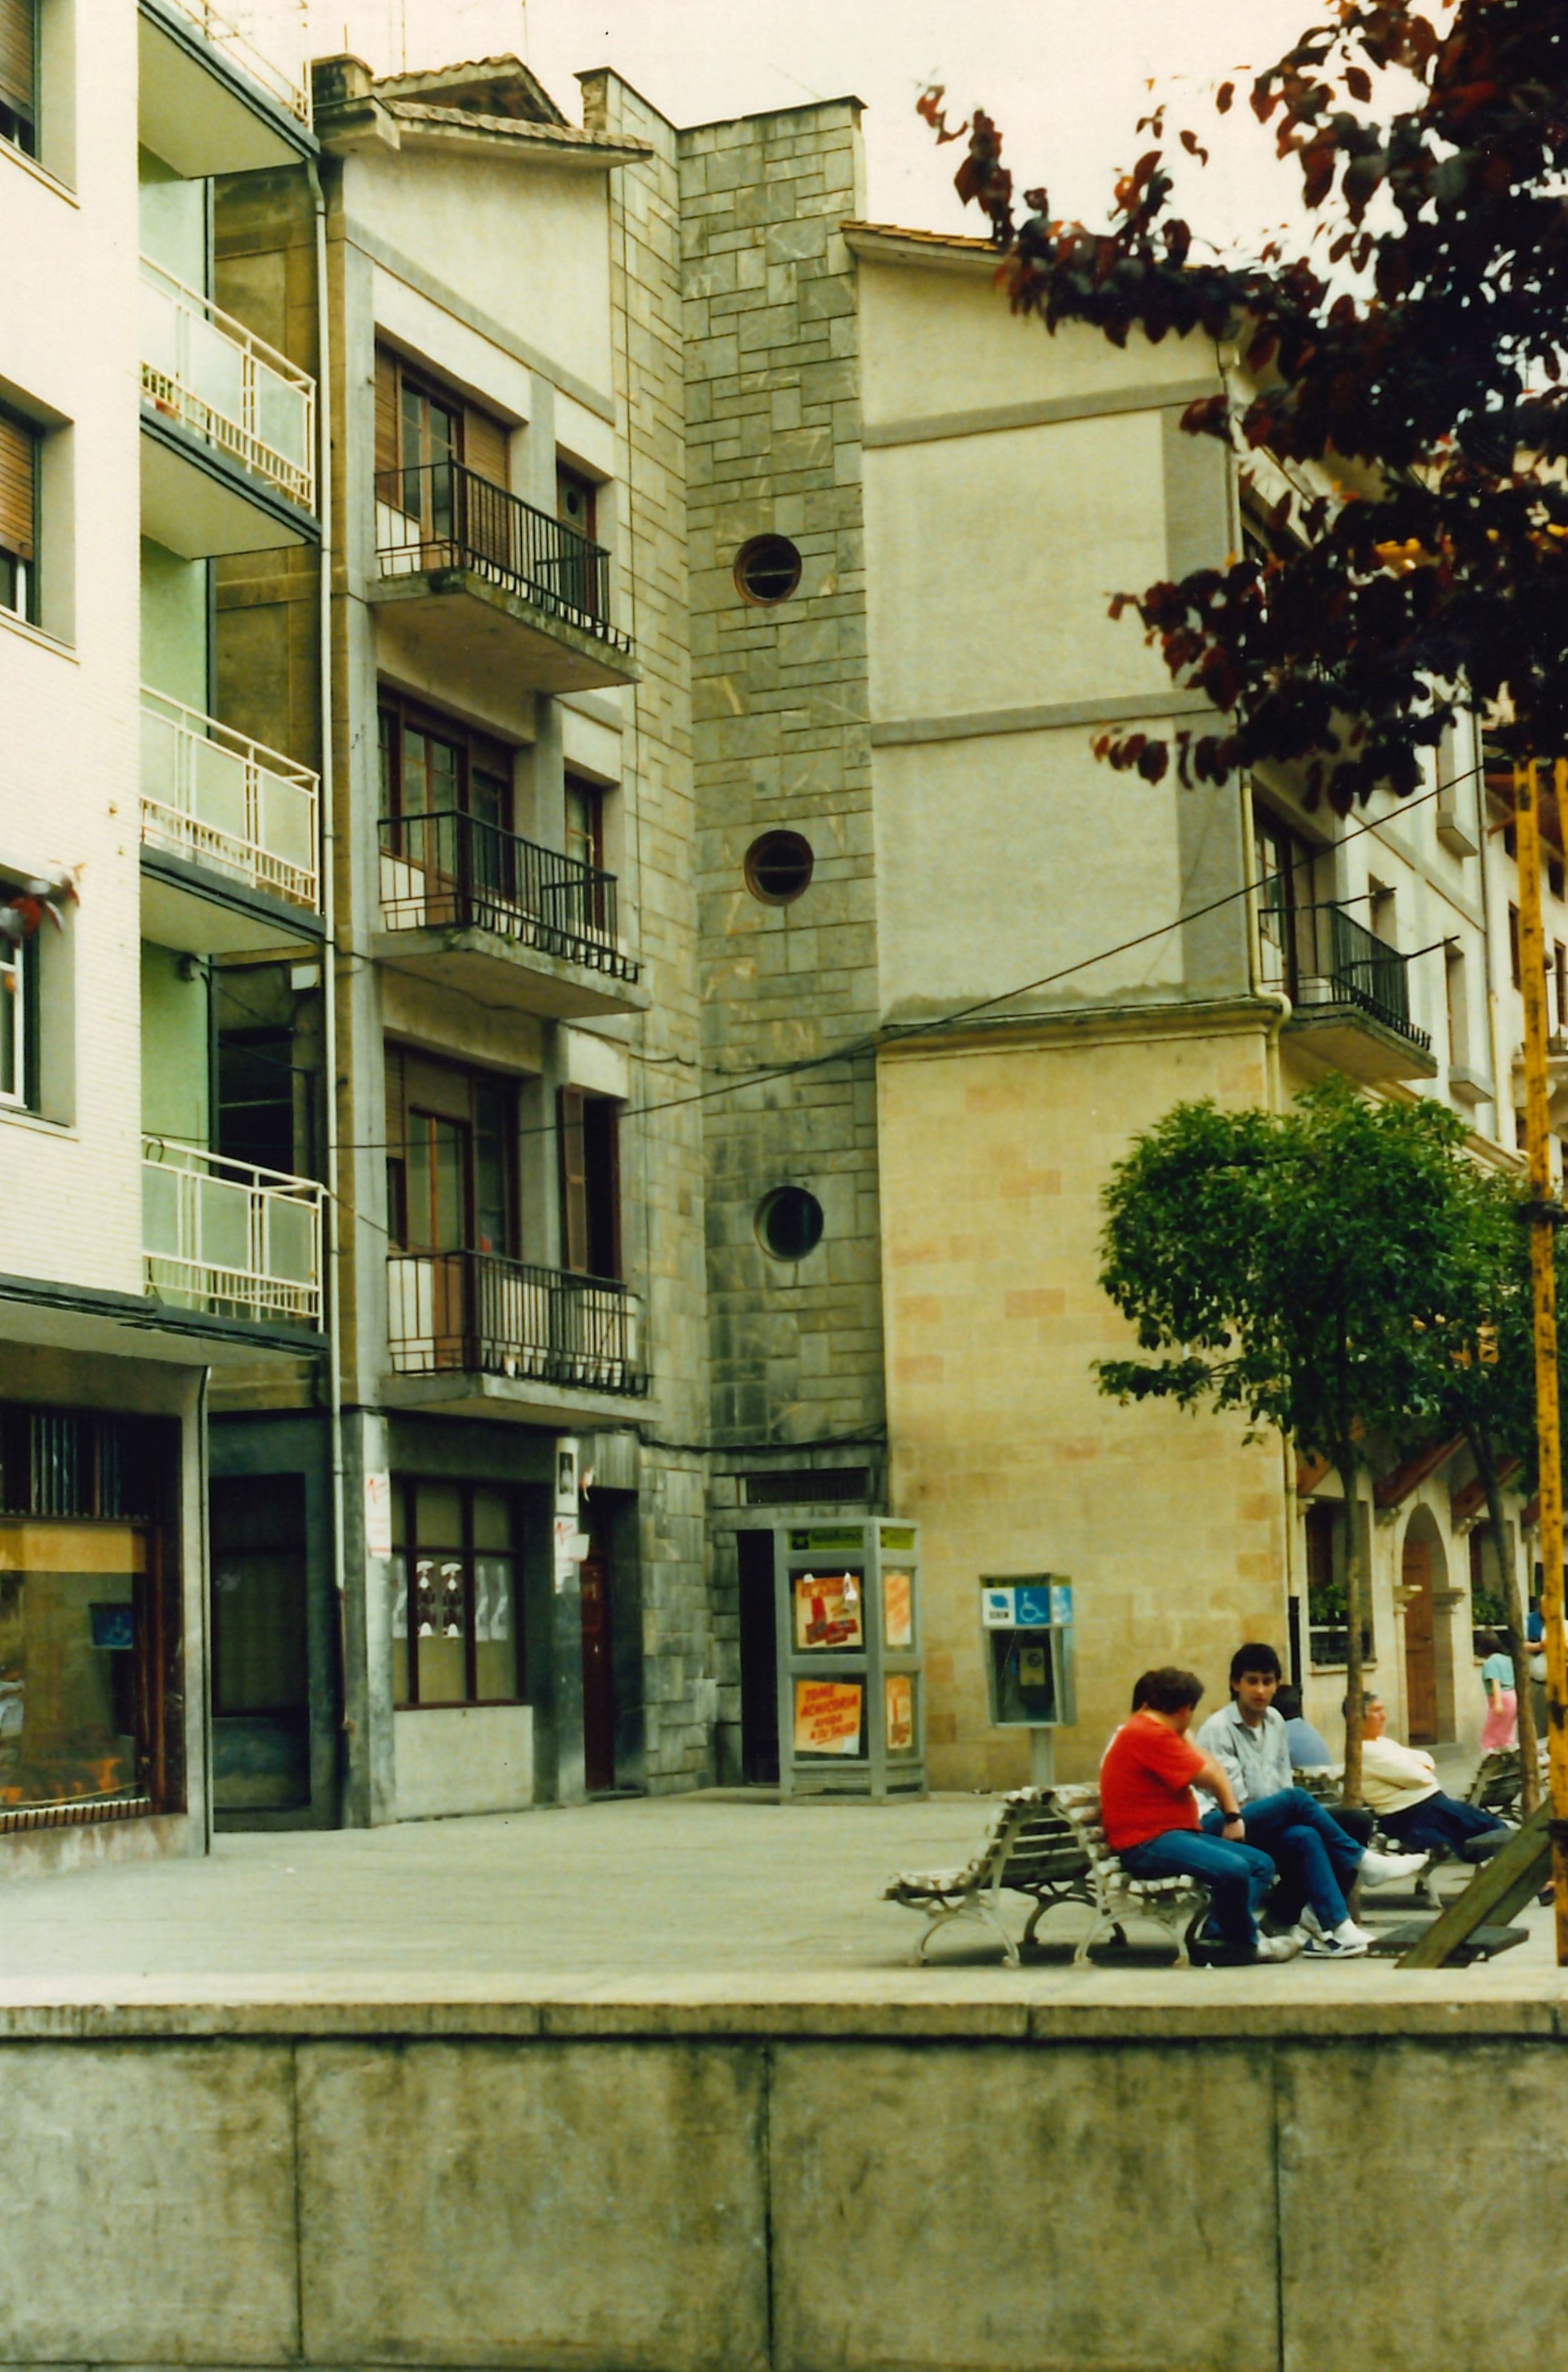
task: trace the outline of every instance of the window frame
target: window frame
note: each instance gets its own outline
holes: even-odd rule
[[[0,1087],[0,1110],[36,1113],[40,1110],[39,1074],[38,951],[36,933],[17,942],[0,938],[0,994],[6,1018],[12,1070],[17,1084],[9,1089]],[[0,894],[9,885],[0,880]]]
[[[16,105],[0,84],[0,141],[34,163],[40,162],[40,87],[42,72],[41,43],[41,7],[39,0],[20,0],[28,19],[28,34],[30,44],[31,113]],[[4,119],[8,117],[17,129],[7,128]]]
[[[525,1524],[519,1492],[507,1484],[414,1471],[393,1474],[394,1561],[400,1564],[407,1655],[407,1696],[398,1697],[394,1678],[394,1711],[414,1712],[529,1704],[526,1623]],[[481,1491],[493,1492],[506,1504],[511,1544],[505,1552],[512,1564],[513,1657],[514,1694],[503,1696],[479,1696],[476,1564],[480,1556],[502,1553],[476,1547],[474,1497]],[[460,1559],[462,1566],[465,1696],[425,1699],[419,1691],[417,1570],[422,1558],[443,1561]],[[419,1494],[422,1487],[455,1492],[461,1503],[461,1544],[423,1542],[418,1536]]]
[[[386,1072],[388,1222],[389,1250],[414,1258],[439,1258],[458,1252],[517,1261],[521,1239],[518,1079],[508,1074],[443,1060],[390,1040],[385,1048]],[[461,1133],[461,1243],[446,1249],[410,1242],[409,1144],[412,1122],[452,1125]],[[504,1245],[488,1247],[480,1244],[479,1142],[483,1133],[479,1099],[486,1092],[499,1096],[502,1120],[496,1134],[502,1149]],[[449,1100],[439,1094],[443,1080],[453,1088]]]
[[[507,820],[496,824],[485,816],[478,820],[516,838],[516,747],[429,704],[380,684],[377,692],[382,821],[399,823],[443,809],[408,808],[404,804],[404,732],[413,731],[453,749],[457,754],[455,790],[459,813],[473,816],[472,789],[475,772],[503,784]]]
[[[41,492],[43,432],[39,424],[10,406],[0,402],[0,424],[20,433],[27,440],[30,456],[30,553],[23,553],[0,537],[0,563],[8,564],[13,574],[11,597],[0,583],[0,611],[36,628],[41,622],[40,585],[40,555],[41,541]]]
[[[557,1089],[560,1265],[563,1273],[616,1285],[624,1282],[620,1134],[621,1099],[569,1085]],[[573,1256],[579,1246],[584,1255],[581,1264]],[[596,1250],[604,1253],[602,1265],[593,1260]]]

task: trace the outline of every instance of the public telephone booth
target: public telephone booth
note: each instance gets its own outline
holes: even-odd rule
[[[773,1529],[779,1690],[780,1795],[828,1794],[885,1797],[925,1792],[923,1676],[918,1527],[875,1517],[866,1521],[778,1526]]]
[[[1053,1739],[1055,1728],[1072,1725],[1076,1719],[1073,1645],[1074,1615],[1072,1584],[1066,1576],[1048,1575],[982,1578],[980,1587],[983,1657],[992,1726],[1027,1728],[1030,1731],[1032,1776],[1036,1785],[1051,1785],[1053,1779]]]

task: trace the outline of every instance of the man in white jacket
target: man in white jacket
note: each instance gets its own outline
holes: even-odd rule
[[[1387,1713],[1382,1700],[1369,1692],[1363,1696],[1363,1790],[1365,1800],[1385,1832],[1409,1850],[1419,1852],[1457,1851],[1478,1837],[1493,1835],[1499,1845],[1507,1832],[1507,1825],[1496,1816],[1447,1796],[1439,1785],[1434,1758],[1424,1750],[1401,1744],[1386,1737]]]

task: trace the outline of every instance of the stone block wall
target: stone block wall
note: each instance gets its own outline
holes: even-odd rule
[[[686,352],[693,726],[704,994],[708,1271],[714,1440],[725,1447],[806,1444],[880,1426],[882,1413],[875,1099],[869,1061],[852,1058],[714,1098],[727,1080],[779,1064],[812,1063],[873,1030],[878,1017],[862,507],[858,340],[854,268],[839,228],[861,205],[859,103],[845,99],[689,130],[679,139]],[[793,1267],[769,1258],[756,1235],[757,1203],[772,1188],[805,1185],[824,1206],[821,1246]],[[743,863],[757,836],[777,827],[804,834],[816,856],[811,887],[792,904],[763,903],[748,890]],[[736,554],[753,535],[786,536],[803,559],[798,591],[773,605],[748,600],[735,581]]]
[[[711,1653],[703,1462],[700,1454],[707,1401],[702,1195],[702,1106],[694,1101],[700,1019],[693,866],[697,823],[692,797],[679,177],[674,127],[611,72],[582,76],[585,126],[649,140],[656,153],[646,164],[621,169],[610,181],[612,342],[622,517],[617,607],[634,635],[640,675],[624,738],[622,787],[629,820],[626,883],[652,1005],[632,1029],[633,1095],[621,1138],[626,1225],[633,1261],[646,1262],[650,1352],[655,1377],[654,1424],[641,1460],[639,1551],[647,1788],[657,1794],[712,1776]]]

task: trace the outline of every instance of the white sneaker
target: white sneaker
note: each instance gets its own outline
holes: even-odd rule
[[[1331,1931],[1325,1930],[1314,1911],[1308,1904],[1303,1908],[1298,1924],[1306,1940],[1306,1947],[1309,1951],[1315,1943],[1336,1942],[1344,1947],[1354,1946],[1363,1951],[1377,1939],[1372,1933],[1360,1927],[1348,1916]]]
[[[1414,1878],[1424,1866],[1429,1856],[1422,1854],[1389,1854],[1368,1847],[1364,1853],[1358,1873],[1362,1883],[1376,1886],[1389,1883],[1397,1879]]]
[[[1357,1940],[1344,1940],[1341,1930],[1336,1930],[1332,1935],[1313,1936],[1306,1946],[1306,1957],[1336,1959],[1365,1956],[1369,1948],[1361,1930],[1352,1930]],[[1351,1923],[1345,1922],[1342,1926],[1349,1926]]]
[[[1302,1940],[1298,1933],[1294,1930],[1288,1933],[1276,1936],[1260,1936],[1254,1949],[1254,1959],[1258,1962],[1283,1962],[1294,1959],[1303,1948]]]

